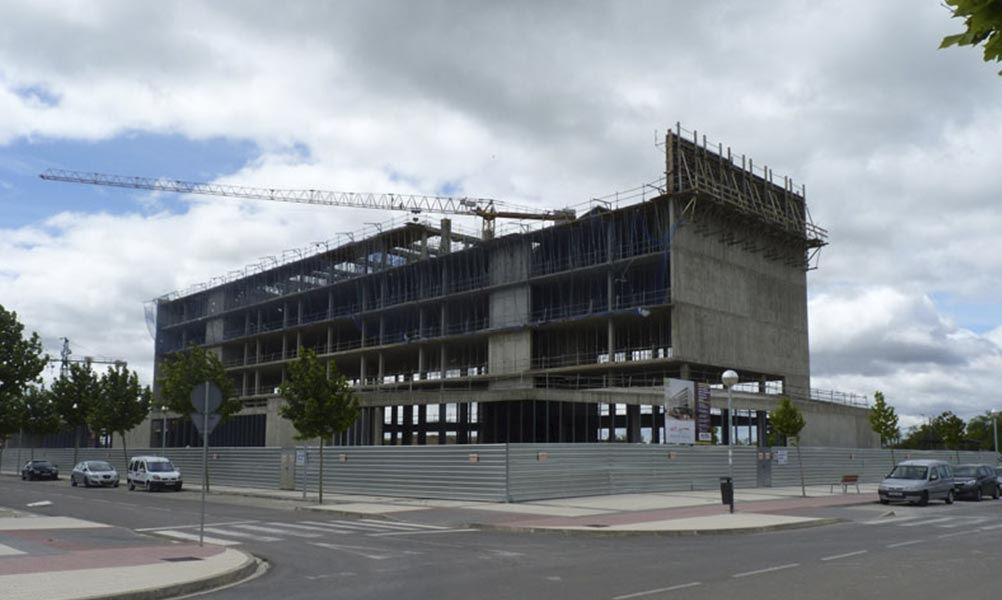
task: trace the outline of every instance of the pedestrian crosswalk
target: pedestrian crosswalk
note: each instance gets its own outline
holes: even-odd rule
[[[292,540],[308,540],[324,547],[323,538],[348,535],[377,537],[470,532],[472,529],[414,523],[381,521],[373,519],[331,519],[327,520],[307,520],[291,522],[247,521],[205,525],[205,543],[230,546],[251,542],[270,543]],[[199,537],[199,525],[144,530],[149,533],[184,541],[197,541]]]
[[[908,515],[904,516],[894,516],[862,521],[861,524],[872,526],[891,526],[915,528],[927,527],[948,529],[961,528],[971,528],[978,527],[985,530],[1001,529],[1002,527],[997,518],[985,516],[935,516]]]

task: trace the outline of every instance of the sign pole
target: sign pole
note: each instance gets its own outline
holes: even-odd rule
[[[209,382],[207,379],[205,386],[202,411],[203,425],[203,452],[201,502],[200,527],[199,542],[200,547],[203,546],[204,536],[205,510],[205,503],[207,476],[207,460],[208,438],[209,391]]]

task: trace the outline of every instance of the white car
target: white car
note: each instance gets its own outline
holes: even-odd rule
[[[150,456],[138,456],[131,459],[128,467],[127,478],[128,490],[134,490],[137,486],[142,487],[149,491],[168,488],[178,491],[182,490],[183,480],[180,472],[166,457]]]

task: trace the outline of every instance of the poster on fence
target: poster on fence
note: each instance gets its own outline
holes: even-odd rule
[[[698,442],[707,443],[712,443],[712,422],[710,400],[710,388],[708,384],[704,383],[696,383],[696,422],[697,438]]]
[[[694,444],[696,439],[695,403],[696,395],[694,382],[680,379],[666,378],[665,383],[664,412],[665,416],[664,433],[665,444]]]

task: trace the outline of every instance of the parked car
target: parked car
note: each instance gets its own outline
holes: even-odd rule
[[[119,487],[119,475],[116,469],[106,461],[83,461],[76,465],[71,472],[70,481],[71,486],[76,486],[82,483],[85,487],[98,486],[108,486]]]
[[[1001,490],[1002,488],[1002,465],[997,465],[993,468],[996,474],[996,479]]]
[[[34,459],[26,462],[21,471],[21,480],[47,479],[58,480],[58,466],[45,459]]]
[[[980,502],[985,495],[990,495],[995,499],[1000,498],[1000,490],[998,481],[995,471],[989,464],[963,464],[953,467],[954,477],[954,495],[959,498],[964,497],[970,498]]]
[[[950,465],[944,461],[932,460],[910,460],[899,463],[877,488],[881,504],[888,504],[893,501],[913,502],[923,506],[933,499],[943,499],[946,504],[952,504],[954,497],[954,476]]]
[[[131,459],[128,467],[127,476],[128,490],[133,490],[138,486],[144,487],[148,491],[159,489],[170,488],[180,492],[183,484],[181,473],[167,458],[155,456],[138,456]]]

